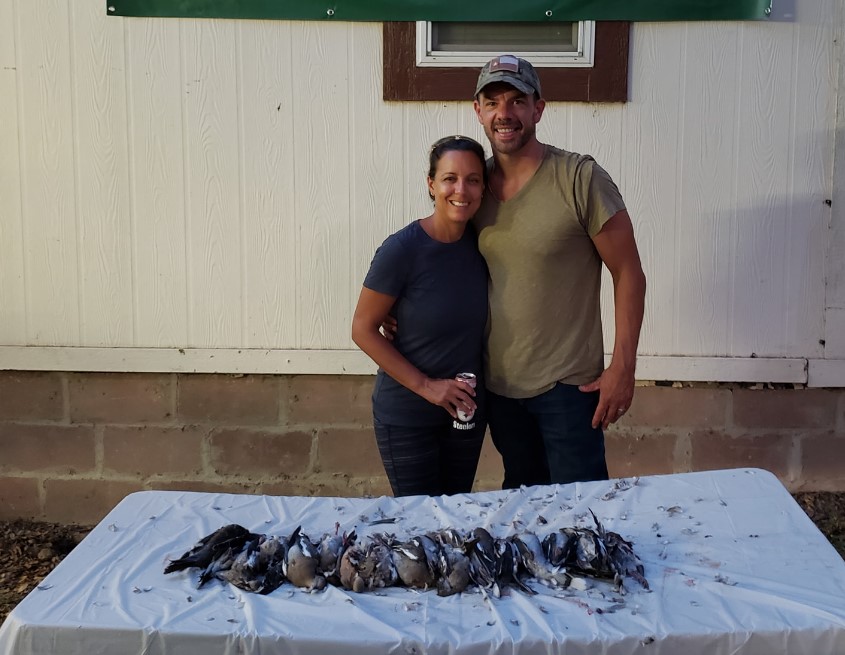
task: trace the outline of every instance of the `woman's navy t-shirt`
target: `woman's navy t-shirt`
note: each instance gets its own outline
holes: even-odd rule
[[[478,401],[483,394],[482,349],[488,314],[487,294],[488,278],[486,265],[477,247],[477,235],[470,224],[461,239],[453,243],[442,243],[431,238],[420,225],[419,221],[415,221],[386,239],[376,252],[364,282],[365,288],[398,298],[390,313],[397,318],[398,328],[393,344],[406,359],[430,378],[451,378],[460,372],[474,372],[478,377]],[[403,386],[379,368],[373,395],[373,416],[383,423],[406,426],[437,424],[451,418],[445,409],[432,404]]]

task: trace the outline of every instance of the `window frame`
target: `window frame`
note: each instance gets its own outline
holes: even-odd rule
[[[433,24],[440,21],[416,21],[416,62],[418,67],[481,67],[492,57],[502,52],[431,50],[433,38]],[[529,59],[536,67],[594,67],[595,21],[572,21],[568,23],[576,24],[578,33],[577,42],[578,49],[574,51],[534,51],[530,52],[515,50],[509,53]],[[525,23],[525,25],[540,25],[540,23]]]
[[[383,100],[388,101],[470,101],[472,97],[480,67],[423,67],[416,64],[416,22],[383,22]],[[628,58],[630,23],[626,21],[597,21],[595,29],[595,65],[590,68],[539,67],[538,71],[545,100],[550,101],[593,102],[626,102],[628,98]]]

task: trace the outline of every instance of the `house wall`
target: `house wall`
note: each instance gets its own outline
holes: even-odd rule
[[[0,1],[0,369],[145,371],[144,361],[153,358],[159,371],[306,373],[372,373],[374,368],[350,341],[349,324],[360,285],[375,248],[389,234],[430,209],[423,182],[428,146],[446,133],[464,133],[484,139],[468,102],[387,103],[382,100],[381,24],[364,23],[109,18],[101,0]],[[632,24],[629,102],[622,104],[550,103],[539,127],[540,139],[592,155],[617,179],[632,215],[650,285],[640,350],[642,378],[657,379],[845,384],[845,360],[840,343],[826,349],[826,319],[841,319],[844,278],[826,263],[845,259],[841,238],[829,253],[831,227],[842,222],[841,207],[831,206],[838,74],[843,47],[836,43],[842,0],[805,0],[788,21]],[[607,283],[603,295],[608,350],[613,340],[612,301]],[[830,374],[813,378],[819,362]],[[259,367],[253,353],[270,353]]]
[[[369,376],[301,376],[61,373],[17,372],[0,375],[0,519],[30,517],[66,523],[96,523],[128,493],[144,489],[156,489],[287,495],[357,496],[390,494],[372,433],[369,399],[373,379]],[[611,477],[618,477],[737,467],[757,467],[772,470],[790,490],[845,490],[845,390],[752,388],[746,385],[698,385],[684,388],[640,385],[629,413],[606,432],[607,456]],[[487,438],[476,478],[475,490],[495,489],[502,485],[501,461]]]
[[[90,522],[104,515],[124,494],[141,488],[208,489],[269,493],[362,495],[388,492],[370,432],[368,397],[373,364],[349,341],[350,318],[372,253],[387,235],[430,210],[423,182],[428,146],[444,134],[462,133],[484,139],[468,103],[384,103],[380,24],[107,18],[102,0],[0,0],[0,516]],[[649,283],[637,375],[642,381],[630,413],[608,433],[608,456],[614,476],[740,466],[771,468],[792,489],[843,489],[845,350],[845,165],[842,108],[845,104],[845,0],[803,0],[791,19],[743,23],[635,23],[631,29],[629,102],[622,104],[551,103],[538,129],[541,140],[593,155],[617,180],[630,209]],[[500,464],[487,443],[476,488],[493,488],[501,478]],[[606,277],[603,298],[607,350],[614,339],[610,288]],[[657,386],[649,380],[691,382],[683,386]]]

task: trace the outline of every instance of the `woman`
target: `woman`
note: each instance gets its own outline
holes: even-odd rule
[[[373,396],[374,426],[378,447],[395,496],[422,494],[437,495],[471,491],[486,427],[483,410],[482,347],[487,315],[487,268],[478,250],[475,231],[468,223],[478,209],[487,180],[483,146],[468,137],[456,136],[438,140],[430,151],[427,184],[434,206],[433,214],[416,221],[387,238],[375,254],[361,292],[352,323],[352,337],[356,344],[379,365]],[[391,342],[382,336],[380,327],[389,314],[396,318],[400,327]],[[472,372],[480,378],[474,391],[468,383],[454,379],[461,372]],[[462,417],[475,412],[469,422],[458,419],[459,409]]]

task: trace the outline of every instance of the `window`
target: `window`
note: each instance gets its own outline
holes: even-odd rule
[[[542,23],[471,22],[440,22],[418,21],[416,25],[416,61],[418,66],[475,66],[480,67],[492,57],[505,53],[513,54],[527,59],[537,67],[593,67],[595,21],[546,22]]]
[[[481,53],[480,63],[454,63],[447,65],[441,61],[430,64],[418,63],[417,40],[417,25],[413,22],[384,22],[383,27],[383,98],[388,101],[471,101],[480,66],[497,54],[516,50],[512,43],[506,45],[494,44],[490,53]],[[540,61],[542,55],[526,55],[537,67],[546,101],[625,102],[627,98],[629,23],[617,21],[598,21],[593,24],[593,65],[546,65]],[[457,39],[446,31],[446,35],[433,35],[434,43],[453,43]],[[512,29],[521,23],[499,23]],[[570,26],[579,24],[560,22],[559,27]],[[581,50],[582,39],[575,51]],[[426,48],[430,44],[426,36]]]

